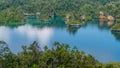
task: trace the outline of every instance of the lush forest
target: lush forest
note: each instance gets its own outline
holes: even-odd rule
[[[44,20],[48,20],[50,16],[52,16],[53,12],[56,15],[66,17],[67,15],[70,20],[69,22],[76,23],[76,22],[80,22],[82,18],[81,17],[81,16],[85,16],[85,20],[90,20],[94,18],[99,18],[99,13],[100,11],[104,12],[105,17],[106,16],[110,15],[114,17],[115,19],[115,20],[119,21],[120,15],[120,1],[118,0],[73,0],[75,1],[71,0],[63,0],[65,1],[57,0],[1,0],[0,5],[1,6],[0,9],[0,22],[2,23],[9,22],[13,22],[13,21],[17,22],[25,20],[24,19],[24,15],[22,14],[27,13],[34,13],[34,14],[38,12],[40,13],[39,17]]]
[[[6,42],[2,41],[0,41],[0,68],[119,68],[120,66],[120,64],[118,63],[113,63],[105,64],[101,63],[95,59],[94,58],[94,57],[90,55],[78,50],[76,47],[70,48],[69,45],[65,44],[63,44],[56,42],[53,44],[52,48],[49,48],[46,46],[42,49],[38,43],[38,42],[35,41],[28,47],[25,45],[22,46],[22,51],[16,54],[12,53],[8,46]]]
[[[29,15],[33,15],[38,16],[40,20],[48,21],[51,18],[56,16],[60,16],[64,18],[64,21],[67,21],[69,25],[70,24],[78,24],[82,21],[89,21],[93,19],[105,18],[108,16],[112,16],[113,17],[116,24],[112,27],[112,30],[120,29],[120,0],[0,0],[0,24],[8,24],[12,22],[14,22],[18,24],[23,23],[25,20],[26,15],[25,14]],[[16,54],[15,53],[11,51],[6,42],[2,41],[0,41],[0,68],[120,68],[120,63],[107,63],[109,64],[102,63],[97,60],[91,55],[87,54],[84,52],[80,51],[75,47],[73,48],[69,47],[69,45],[56,42],[53,44],[52,48],[49,48],[46,46],[42,49],[38,43],[38,42],[35,41],[28,47],[25,45],[22,46],[22,51]]]

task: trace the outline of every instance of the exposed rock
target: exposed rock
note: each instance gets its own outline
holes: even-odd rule
[[[110,15],[108,15],[107,18],[108,21],[113,21],[114,19],[114,17]]]
[[[104,12],[102,11],[98,12],[100,13],[100,15],[104,16]]]
[[[81,18],[83,20],[85,20],[86,16],[84,15],[82,15]]]
[[[100,11],[99,14],[100,14],[99,18],[102,19],[106,19],[106,17],[103,11]]]
[[[66,19],[69,19],[71,15],[69,14],[67,14],[66,17]]]
[[[65,20],[66,20],[66,24],[69,22],[71,15],[69,14],[67,14]]]
[[[106,19],[106,17],[102,15],[101,14],[99,18],[102,19]]]

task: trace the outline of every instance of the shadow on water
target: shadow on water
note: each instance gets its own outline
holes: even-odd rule
[[[79,25],[79,27],[67,26],[67,29],[70,34],[75,35],[80,27]]]
[[[87,27],[87,23],[85,21],[81,21],[81,24],[83,25],[79,26],[68,26],[67,24],[66,28],[69,33],[73,35],[75,35],[80,28],[83,27],[81,28],[86,28]]]
[[[32,16],[31,17],[27,17],[25,21],[26,22],[9,22],[11,23],[1,24],[0,26],[8,26],[10,28],[16,28],[23,25],[27,24],[37,27],[37,28],[50,27],[64,28],[66,26],[63,18],[61,17],[57,17],[53,19],[49,19],[51,20],[44,22],[46,21],[41,21],[38,17]]]
[[[107,21],[103,19],[100,19],[99,22],[99,28],[103,30],[108,29],[106,30],[110,30],[110,28],[116,23],[113,21]],[[116,39],[120,41],[120,32],[115,32],[111,31],[111,35],[112,33]]]
[[[118,41],[120,41],[120,32],[115,32],[111,31],[111,32]]]
[[[54,27],[61,28],[65,27],[65,23],[63,18],[61,17],[56,17],[53,19],[48,20],[50,21],[42,21],[38,18],[28,18],[27,23],[28,24],[29,24],[33,26],[42,28],[43,27]]]
[[[25,23],[23,22],[12,22],[8,23],[0,24],[0,26],[5,26],[11,28],[17,28],[17,27],[25,25]]]
[[[17,22],[13,23],[8,23],[3,25],[3,24],[0,26],[8,26],[10,28],[16,28],[20,26],[22,26],[26,24],[32,25],[34,27],[40,28],[49,27],[62,28],[66,28],[70,34],[74,34],[73,35],[77,33],[77,30],[81,27],[77,27],[67,26],[67,28],[63,17],[55,17],[54,19],[52,18],[48,21],[44,22],[46,21],[41,21],[38,17],[32,16],[31,17],[27,17],[25,22],[23,23],[24,22],[15,23]],[[83,27],[85,26],[84,24]]]
[[[62,28],[66,28],[69,33],[75,35],[80,28],[83,27],[81,28],[86,28],[89,24],[94,25],[96,25],[94,26],[98,25],[98,28],[102,30],[108,30],[114,25],[114,21],[111,21],[107,22],[107,21],[103,19],[97,20],[99,19],[93,19],[92,21],[88,22],[86,22],[82,21],[82,26],[76,27],[70,26],[66,26],[65,22],[63,17],[58,17],[52,18],[48,21],[42,21],[38,18],[40,17],[33,16],[29,16],[31,17],[26,17],[26,21],[25,22],[13,23],[15,22],[11,23],[9,23],[2,25],[4,24],[0,25],[1,26],[8,26],[10,28],[16,28],[20,26],[22,26],[26,24],[32,25],[34,27],[40,28],[49,27]]]

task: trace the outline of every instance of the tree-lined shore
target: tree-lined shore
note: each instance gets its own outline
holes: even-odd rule
[[[30,13],[28,14],[35,13],[33,14],[38,13],[39,13],[39,18],[46,21],[49,20],[50,17],[54,16],[54,14],[58,16],[63,16],[65,19],[65,21],[67,16],[68,22],[69,23],[78,24],[82,20],[88,21],[94,18],[99,18],[100,14],[99,13],[100,11],[104,12],[105,16],[111,15],[112,16],[116,19],[118,24],[119,23],[120,17],[120,1],[118,0],[73,0],[75,1],[71,0],[63,0],[65,1],[57,0],[33,0],[35,1],[31,0],[2,0],[0,4],[1,8],[0,6],[0,23],[11,22],[18,22],[23,21],[25,16],[22,14],[26,13]]]

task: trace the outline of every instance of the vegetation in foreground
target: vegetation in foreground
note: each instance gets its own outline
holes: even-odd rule
[[[52,48],[50,49],[46,46],[45,46],[43,51],[39,46],[39,44],[35,41],[28,47],[24,45],[23,47],[22,45],[22,48],[23,50],[17,54],[12,53],[8,47],[8,46],[5,42],[1,41],[0,42],[0,68],[118,68],[120,67],[120,63],[116,63],[104,64],[100,63],[94,59],[91,55],[88,55],[83,52],[80,52],[76,47],[72,48],[69,47],[69,45],[63,44],[61,44],[57,42],[54,43]]]

